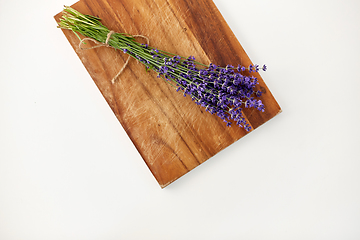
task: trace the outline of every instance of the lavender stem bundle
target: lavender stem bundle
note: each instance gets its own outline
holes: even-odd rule
[[[260,69],[258,65],[251,65],[247,67],[239,65],[236,67],[229,65],[223,68],[212,63],[205,65],[196,61],[194,55],[187,58],[156,49],[146,44],[138,43],[133,36],[125,33],[118,33],[111,31],[100,22],[101,19],[90,15],[85,15],[69,7],[64,7],[63,15],[58,24],[59,28],[71,30],[81,39],[78,34],[95,40],[103,45],[110,46],[127,54],[133,58],[144,64],[147,70],[153,70],[158,73],[157,77],[162,78],[178,91],[182,92],[184,96],[189,95],[195,103],[202,106],[207,111],[218,116],[225,122],[227,126],[231,126],[232,122],[250,132],[251,128],[242,113],[242,108],[254,108],[260,111],[264,112],[264,105],[261,100],[255,98],[261,96],[261,91],[256,91],[255,88],[258,82],[256,77],[243,75],[244,71],[256,72]],[[261,69],[265,72],[266,66],[264,65]]]

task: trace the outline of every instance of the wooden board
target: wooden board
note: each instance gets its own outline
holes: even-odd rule
[[[190,97],[183,97],[181,93],[177,92],[168,84],[157,77],[155,72],[146,72],[143,66],[132,59],[129,64],[116,83],[112,85],[111,80],[121,68],[126,60],[126,55],[111,48],[104,47],[88,50],[79,50],[79,39],[68,29],[63,32],[88,71],[97,86],[161,187],[164,187],[196,167],[248,133],[236,125],[228,128],[222,120],[191,101]],[[100,17],[104,25],[117,32],[124,32],[134,35],[146,35],[150,40],[150,46],[184,56],[194,55],[198,61],[208,64],[212,63],[223,66],[230,64],[236,66],[240,64],[247,66],[251,63],[249,58],[214,4],[211,0],[81,0],[71,7],[85,14],[90,14]],[[265,105],[266,110],[262,113],[252,109],[245,109],[244,113],[254,130],[279,113],[281,109],[258,73],[254,75],[259,79],[261,89],[264,93],[261,98]],[[55,17],[56,22],[62,14],[58,13]]]

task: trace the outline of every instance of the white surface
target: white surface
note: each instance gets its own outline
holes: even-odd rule
[[[340,239],[345,240],[360,239],[360,129],[359,125],[360,59],[360,4],[358,0],[247,1],[231,0],[215,2],[253,62],[268,64],[269,70],[261,75],[284,110],[281,114],[163,190],[158,185],[124,131],[53,19],[53,15],[61,11],[64,4],[71,5],[76,1],[45,0],[23,1],[8,1],[0,0],[0,113],[0,240],[113,239],[262,239]]]

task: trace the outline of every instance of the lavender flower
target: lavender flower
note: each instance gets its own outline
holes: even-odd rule
[[[213,63],[206,65],[196,61],[194,55],[186,58],[166,52],[150,46],[136,42],[134,38],[128,34],[112,33],[110,39],[106,40],[109,33],[109,29],[102,25],[99,18],[87,15],[84,15],[69,7],[65,7],[63,16],[59,24],[59,28],[69,29],[75,32],[94,39],[102,43],[105,42],[116,49],[120,50],[144,64],[148,70],[151,69],[157,72],[157,77],[162,78],[174,87],[178,92],[182,92],[184,96],[188,96],[197,104],[205,108],[205,110],[211,114],[215,114],[226,123],[226,126],[231,126],[233,122],[247,131],[251,131],[251,126],[246,120],[242,113],[242,108],[253,108],[263,112],[265,108],[261,100],[255,98],[261,96],[261,91],[256,91],[255,89],[258,83],[257,78],[245,74],[246,69],[250,73],[259,71],[259,65],[251,65],[247,67],[240,65],[237,67],[230,65],[223,67],[218,66]],[[267,69],[265,65],[261,68],[264,72]]]
[[[172,57],[161,51],[158,54],[159,62],[151,62],[149,67],[158,72],[158,76],[173,84],[177,91],[182,91],[185,96],[189,95],[192,100],[212,114],[216,114],[225,122],[227,126],[231,126],[233,120],[238,126],[243,127],[248,131],[252,129],[246,121],[241,111],[243,106],[247,108],[254,108],[260,111],[264,111],[264,106],[261,100],[256,100],[253,96],[259,97],[262,92],[254,90],[258,82],[256,78],[247,76],[242,74],[243,67],[234,68],[233,66],[229,65],[224,68],[217,66],[212,63],[205,67],[200,65],[195,61],[195,57],[191,56],[186,59],[176,55]],[[253,67],[253,71],[258,71],[258,66]],[[151,55],[151,48],[148,53]]]

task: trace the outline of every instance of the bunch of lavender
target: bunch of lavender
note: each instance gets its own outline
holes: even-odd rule
[[[242,108],[254,108],[260,111],[264,112],[264,105],[261,100],[255,98],[261,96],[261,91],[255,91],[255,87],[258,83],[256,77],[243,75],[243,71],[255,72],[259,71],[259,65],[251,65],[247,67],[239,65],[236,67],[229,65],[225,67],[221,67],[214,64],[205,65],[196,61],[194,55],[186,58],[157,49],[135,41],[134,37],[128,34],[122,33],[112,33],[109,39],[109,29],[102,24],[99,18],[89,15],[85,15],[69,7],[65,6],[62,17],[58,23],[60,28],[72,30],[81,40],[78,34],[79,33],[86,37],[92,38],[101,43],[105,43],[114,48],[120,50],[144,64],[147,70],[153,70],[157,72],[157,77],[162,78],[177,90],[182,92],[184,96],[189,95],[195,103],[202,106],[207,111],[218,116],[230,127],[233,121],[240,127],[244,127],[246,131],[250,131],[251,127],[247,122],[242,114]],[[265,72],[266,66],[264,65],[261,69]]]

